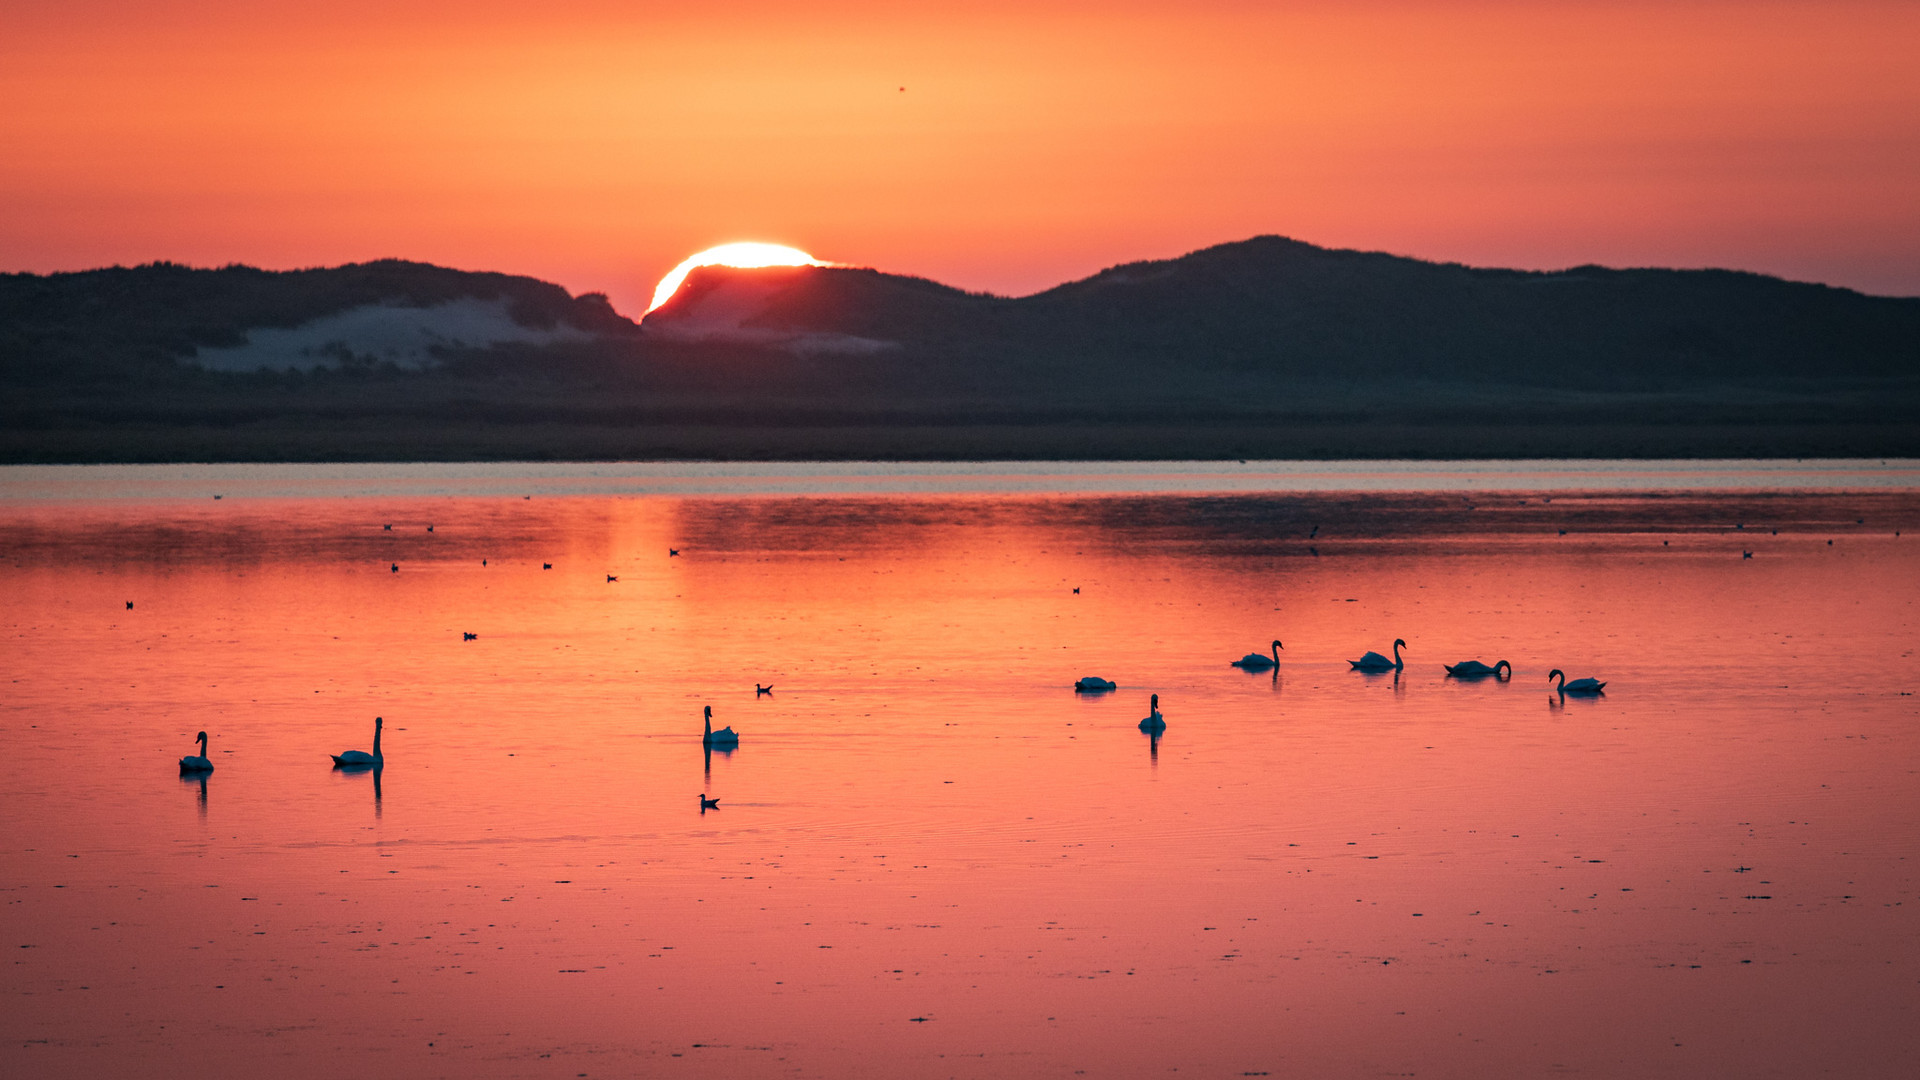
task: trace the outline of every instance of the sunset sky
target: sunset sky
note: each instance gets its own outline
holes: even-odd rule
[[[1920,11],[1916,2],[1230,2],[716,3],[338,2],[296,5],[246,0],[8,0],[0,23],[0,270],[52,271],[155,260],[293,268],[391,256],[522,273],[608,294],[637,317],[659,277],[692,252],[730,239],[791,243],[818,256],[1003,293],[1026,293],[1115,264],[1262,234],[1486,265],[1725,265],[1903,295],[1920,294]]]

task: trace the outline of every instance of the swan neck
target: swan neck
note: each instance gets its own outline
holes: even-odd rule
[[[372,756],[378,758],[382,756],[381,747],[382,725],[377,723],[373,743]]]

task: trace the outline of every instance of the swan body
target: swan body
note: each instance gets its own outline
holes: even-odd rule
[[[1238,660],[1231,662],[1231,666],[1241,667],[1246,670],[1262,670],[1279,666],[1277,653],[1284,647],[1277,638],[1271,645],[1271,655],[1267,654],[1251,653]]]
[[[705,719],[704,723],[703,744],[710,746],[734,746],[738,744],[739,736],[730,726],[716,731],[711,726],[711,706],[706,706],[704,714]]]
[[[373,749],[371,753],[355,750],[336,755],[331,755],[336,767],[362,765],[379,765],[384,763],[381,748],[381,735],[383,727],[383,719],[376,716]]]
[[[1400,655],[1400,651],[1405,645],[1404,639],[1396,639],[1393,644],[1393,656],[1391,660],[1373,651],[1369,651],[1358,660],[1350,661],[1351,668],[1356,670],[1381,672],[1389,670],[1400,670],[1404,668],[1404,661]]]
[[[1166,730],[1166,723],[1158,708],[1158,697],[1155,693],[1151,698],[1149,715],[1140,721],[1138,726],[1141,731],[1157,736]]]
[[[1088,676],[1078,680],[1073,687],[1076,692],[1102,692],[1116,690],[1118,684],[1100,677]]]
[[[179,769],[182,774],[198,773],[208,773],[214,770],[214,766],[206,755],[208,737],[205,731],[197,733],[196,739],[200,748],[200,754],[196,756],[192,755],[182,757],[179,762]]]
[[[1477,660],[1467,660],[1454,665],[1445,665],[1449,677],[1460,678],[1481,678],[1489,676],[1511,678],[1512,669],[1509,661],[1501,660],[1491,667]],[[1504,668],[1505,676],[1499,675]]]
[[[1564,673],[1558,669],[1554,669],[1548,676],[1550,682],[1557,677],[1559,681],[1557,691],[1563,695],[1603,695],[1606,683],[1590,678],[1577,679],[1570,682],[1566,680]]]

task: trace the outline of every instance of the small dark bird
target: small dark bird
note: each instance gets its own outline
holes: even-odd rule
[[[1562,536],[1566,535],[1566,530],[1561,528],[1558,532],[1559,535]]]
[[[1309,539],[1317,538],[1318,526],[1316,525],[1312,527],[1309,535]]]
[[[1663,546],[1669,546],[1669,541],[1663,540]]]
[[[126,609],[130,610],[134,608],[134,604],[131,600],[126,602]]]
[[[552,563],[543,563],[543,569],[548,570],[552,569]]]
[[[608,574],[610,575],[606,575],[606,581],[610,583],[617,582],[618,579],[617,576]]]
[[[1749,560],[1753,557],[1753,553],[1750,551],[1744,551],[1743,549],[1742,555],[1743,559],[1749,559]]]
[[[434,528],[431,524],[426,527],[426,531],[430,532],[434,532]]]
[[[382,528],[386,531],[392,531],[392,524],[385,524]]]
[[[1071,591],[1075,594],[1079,594],[1081,591],[1080,587],[1074,587]]]
[[[477,634],[468,632],[463,632],[463,640],[470,641],[477,639]]]
[[[221,500],[224,496],[216,494],[216,495],[212,497],[216,500]]]
[[[756,696],[765,695],[770,695],[775,687],[771,685],[762,686],[756,683]]]
[[[674,557],[679,555],[680,551],[677,549],[669,548],[669,553],[670,557]]]
[[[483,567],[487,565],[488,565],[488,561],[485,559],[483,559]]]
[[[390,564],[390,572],[397,573],[399,569],[397,563]]]
[[[718,800],[708,798],[703,794],[699,794],[700,808],[703,813],[709,809],[718,809]]]

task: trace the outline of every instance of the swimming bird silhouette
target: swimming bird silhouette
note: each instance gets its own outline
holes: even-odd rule
[[[426,527],[426,531],[430,532],[434,532],[434,526],[430,524]]]
[[[179,761],[179,769],[182,774],[201,773],[207,773],[214,770],[214,766],[207,756],[207,747],[208,737],[206,732],[202,731],[195,736],[200,748],[200,755],[183,756]]]
[[[1404,668],[1404,662],[1400,655],[1400,649],[1406,645],[1403,639],[1396,639],[1393,644],[1393,660],[1369,650],[1360,660],[1349,661],[1352,669],[1364,671],[1381,672],[1388,670],[1400,670]]]
[[[1078,587],[1074,587],[1072,590],[1072,594],[1080,594],[1082,588]]]
[[[618,580],[617,576],[608,574],[610,575],[606,575],[606,581],[609,583],[617,582]]]
[[[552,563],[543,563],[542,566],[543,570],[548,570],[552,569]]]
[[[1751,560],[1753,556],[1753,552],[1749,551],[1743,550],[1742,555],[1743,559]]]
[[[1284,647],[1279,640],[1275,638],[1270,647],[1271,655],[1265,654],[1251,653],[1238,660],[1231,662],[1231,666],[1240,667],[1250,671],[1271,668],[1277,668],[1280,664],[1276,653]]]
[[[677,549],[669,548],[669,557],[675,557],[680,555],[680,551]]]
[[[711,727],[711,706],[706,706],[704,710],[704,723],[703,744],[710,746],[734,746],[738,744],[739,735],[729,726],[716,731]]]
[[[1117,689],[1117,684],[1101,677],[1087,676],[1079,679],[1074,685],[1074,691],[1079,692],[1105,692]]]
[[[756,697],[763,695],[770,695],[774,688],[771,684],[763,686],[756,682]]]
[[[392,531],[392,524],[386,524],[382,527],[384,531]]]
[[[699,794],[700,804],[700,808],[703,814],[707,809],[718,809],[719,804],[717,799],[708,798],[704,793]]]
[[[1148,716],[1140,721],[1138,726],[1141,731],[1157,736],[1166,730],[1166,723],[1158,708],[1158,694],[1152,694],[1150,701],[1150,711]]]
[[[1590,678],[1583,678],[1568,682],[1563,672],[1557,668],[1548,674],[1549,681],[1553,681],[1556,677],[1559,679],[1558,692],[1563,695],[1596,695],[1603,694],[1606,683]]]
[[[132,610],[135,604],[131,601],[126,601],[125,604],[127,610]]]
[[[477,639],[477,634],[468,632],[463,632],[463,640],[470,641]]]
[[[390,564],[390,572],[397,573],[399,568],[396,562],[395,563]]]
[[[337,755],[331,755],[336,767],[366,765],[380,765],[384,761],[381,746],[381,737],[383,726],[383,718],[376,717],[372,753],[352,749]]]
[[[1475,659],[1461,662],[1454,665],[1445,665],[1448,677],[1461,678],[1480,678],[1491,676],[1511,678],[1511,664],[1505,660],[1501,660],[1491,667]],[[1506,671],[1505,676],[1499,676],[1502,669]]]

